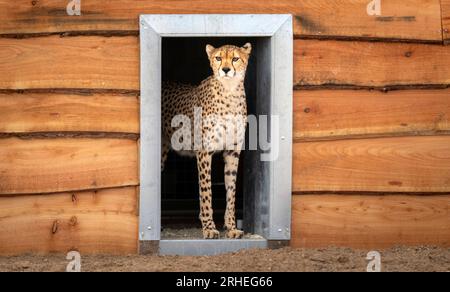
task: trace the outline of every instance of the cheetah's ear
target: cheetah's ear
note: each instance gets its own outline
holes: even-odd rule
[[[246,43],[242,48],[242,49],[246,54],[250,55],[250,54],[252,50],[252,45],[250,43]]]
[[[212,52],[216,49],[214,47],[208,44],[207,46],[206,44],[206,52],[209,58],[211,58],[211,56]]]

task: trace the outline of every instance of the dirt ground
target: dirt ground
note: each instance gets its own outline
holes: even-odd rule
[[[171,256],[139,256],[135,255],[123,256],[100,255],[90,256],[82,256],[81,266],[83,271],[197,271],[220,272],[228,271],[235,272],[247,272],[258,271],[262,272],[281,271],[351,271],[364,272],[368,263],[366,259],[367,251],[338,248],[318,249],[299,249],[285,248],[277,250],[251,250],[216,256],[191,257]],[[450,271],[450,249],[446,249],[431,247],[399,247],[381,251],[382,271]],[[68,262],[63,254],[56,254],[47,256],[28,255],[11,257],[0,257],[0,271],[64,271]]]

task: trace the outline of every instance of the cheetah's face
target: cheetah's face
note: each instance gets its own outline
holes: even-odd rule
[[[210,60],[210,64],[216,78],[225,79],[230,79],[235,78],[244,79],[250,55],[252,48],[250,43],[246,43],[243,47],[238,47],[230,45],[223,46],[219,48],[214,48],[213,46],[209,45],[206,46],[206,51]]]

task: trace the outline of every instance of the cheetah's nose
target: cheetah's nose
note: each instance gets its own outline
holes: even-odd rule
[[[225,67],[221,69],[226,73],[224,74],[226,74],[231,71],[231,69],[227,67]]]

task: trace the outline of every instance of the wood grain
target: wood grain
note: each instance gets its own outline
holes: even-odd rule
[[[359,90],[307,90],[294,92],[294,137],[295,141],[330,139],[341,139],[368,136],[415,135],[427,135],[450,131],[450,89],[443,90],[403,90],[387,92]]]
[[[101,190],[97,192],[82,192],[53,194],[34,196],[0,197],[0,255],[14,255],[26,253],[44,253],[59,252],[64,253],[75,250],[83,254],[99,253],[116,254],[129,254],[137,252],[138,231],[137,196],[135,187]]]
[[[328,191],[357,191],[380,192],[450,192],[450,136],[424,136],[422,137],[403,137],[310,142],[295,143],[293,149],[293,192]]]
[[[106,132],[129,133],[139,133],[139,100],[134,96],[129,96],[105,94],[82,95],[70,94],[34,93],[16,94],[18,93],[4,94],[0,93],[0,110],[1,114],[0,125],[0,132],[5,133],[25,133],[48,132]]]
[[[153,0],[149,1],[139,0],[108,1],[82,0],[81,16],[68,16],[66,12],[67,2],[56,0],[17,2],[0,0],[0,17],[3,21],[0,25],[0,32],[4,34],[79,31],[138,31],[138,19],[140,14],[208,14],[212,13],[227,14],[239,13],[256,14],[262,13],[289,14],[294,14],[294,31],[297,36],[382,38],[431,41],[441,41],[441,24],[439,0],[411,0],[406,3],[400,0],[384,1],[382,8],[382,16],[369,16],[366,11],[367,4],[371,1],[364,0],[346,1],[331,1],[325,0],[307,1],[273,0],[260,1],[252,0],[237,0],[215,1],[213,6],[209,0]]]
[[[388,85],[413,85],[436,84],[450,84],[450,50],[445,46],[421,44],[366,42],[350,42],[307,40],[299,40],[295,42],[294,59],[295,64],[294,83],[299,86],[336,85],[350,85],[376,87],[382,87]]]
[[[0,139],[0,178],[0,194],[17,194],[46,193],[107,188],[111,187],[122,186],[138,185],[139,181],[138,177],[137,146],[136,141],[124,139],[41,139],[23,140],[16,138]]]
[[[60,38],[56,36],[49,36],[27,39],[16,39],[0,38],[0,89],[61,88],[139,90],[139,60],[138,39],[134,36],[105,38],[107,37],[84,36]],[[450,50],[443,46],[421,44],[356,42],[304,40],[295,40],[294,81],[297,87],[325,85],[347,85],[377,87],[392,85],[402,85],[411,86],[435,84],[450,85]]]
[[[315,248],[333,246],[368,249],[379,249],[392,247],[400,245],[428,245],[450,247],[450,195],[436,196],[408,196],[404,195],[386,196],[340,195],[305,195],[293,197],[293,204],[292,235],[291,246],[296,247]]]
[[[442,12],[442,18],[443,32],[443,36],[445,44],[449,45],[450,43],[450,0],[441,0]]]
[[[47,36],[38,38],[18,39],[0,38],[0,88],[7,89],[52,88],[70,88],[110,89],[139,90],[139,51],[138,40],[136,36],[116,37],[96,37],[92,36],[72,37]]]

